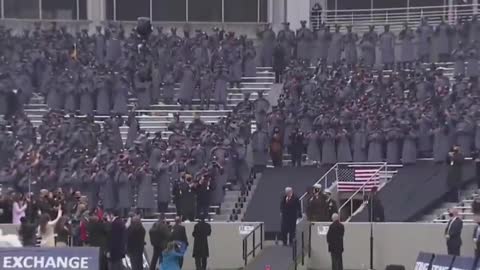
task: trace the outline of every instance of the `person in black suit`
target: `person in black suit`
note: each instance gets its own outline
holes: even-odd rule
[[[185,247],[188,247],[188,240],[185,227],[181,224],[182,222],[182,218],[178,216],[175,219],[175,225],[172,227],[170,237],[170,241],[179,241],[183,243]],[[180,270],[183,266],[183,257],[179,257],[179,262]]]
[[[165,249],[170,238],[170,229],[168,225],[165,221],[163,214],[159,219],[159,221],[155,223],[149,232],[151,244],[153,248],[153,254],[150,265],[150,270],[157,270],[158,262],[162,263],[163,259],[162,253],[164,249]]]
[[[192,235],[194,237],[193,256],[195,259],[196,270],[207,270],[207,258],[209,257],[209,253],[208,238],[211,234],[211,225],[205,222],[205,216],[201,216],[200,220],[194,227]]]
[[[109,270],[123,270],[122,260],[125,256],[126,250],[126,227],[124,222],[119,216],[118,211],[114,211],[111,218],[109,218],[111,223],[110,228],[108,235],[107,246],[107,257],[109,261]]]
[[[330,224],[329,229],[327,234],[327,238],[328,248],[331,255],[332,266],[332,270],[343,270],[343,261],[342,254],[344,250],[343,245],[343,239],[345,230],[343,225],[339,219],[339,215],[335,213],[332,217],[333,222]]]
[[[460,256],[460,251],[462,243],[461,235],[463,227],[463,222],[458,215],[458,209],[454,208],[449,209],[449,214],[451,218],[449,221],[445,230],[445,235],[447,247],[448,254],[451,255]]]
[[[89,236],[89,245],[93,247],[98,247],[100,252],[100,270],[107,270],[108,264],[105,255],[107,247],[107,225],[101,220],[99,218],[94,212],[90,217],[87,227],[87,231]]]
[[[296,228],[296,224],[297,218],[301,218],[302,214],[300,202],[296,195],[293,193],[293,189],[290,187],[285,188],[285,194],[282,198],[280,205],[281,219],[281,235],[284,245],[292,244],[295,238]]]
[[[370,192],[370,194],[368,198],[368,206],[367,204],[369,221],[372,222],[385,222],[385,220],[384,209],[380,199],[378,198],[377,193],[377,188],[373,187]]]
[[[448,155],[447,160],[448,169],[447,178],[447,185],[449,190],[448,197],[448,202],[458,202],[458,190],[461,184],[462,178],[462,169],[464,161],[464,156],[460,151],[460,147],[456,145]]]
[[[146,232],[142,224],[139,216],[133,217],[130,225],[127,230],[127,253],[130,259],[131,265],[131,270],[143,270],[143,256],[145,241],[145,236]]]

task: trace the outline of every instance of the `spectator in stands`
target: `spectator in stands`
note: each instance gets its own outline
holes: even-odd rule
[[[448,202],[458,202],[459,196],[459,188],[462,182],[463,178],[462,170],[464,161],[464,157],[460,150],[460,147],[456,144],[448,154],[447,159],[448,170],[447,179],[447,185],[449,190],[448,197]]]
[[[181,217],[176,217],[175,219],[175,223],[171,229],[170,240],[180,244],[180,245],[185,251],[188,246],[189,245],[185,227],[182,225],[182,221]],[[178,256],[178,264],[180,270],[183,266],[183,256]],[[167,247],[167,251],[169,249],[168,245]],[[163,256],[165,256],[165,253],[164,254]],[[164,258],[166,261],[165,257]]]
[[[28,200],[25,198],[20,194],[15,194],[15,197],[12,208],[13,213],[12,214],[13,219],[12,223],[15,224],[20,224],[20,218],[25,217],[25,213],[28,206]]]
[[[143,256],[145,241],[145,236],[146,232],[142,224],[141,220],[139,216],[134,216],[131,221],[131,223],[127,230],[127,253],[130,259],[132,270],[143,270]]]
[[[275,126],[273,134],[270,141],[270,154],[272,162],[274,167],[282,167],[283,157],[283,138],[279,128]]]
[[[480,154],[478,150],[472,152],[472,159],[474,160],[475,168],[475,177],[477,185],[478,190],[480,190]]]
[[[302,217],[301,205],[298,197],[294,193],[292,187],[285,187],[285,194],[282,198],[280,203],[281,225],[281,236],[284,246],[292,245],[295,238],[296,228],[296,223],[297,219]]]
[[[327,234],[327,238],[328,250],[331,254],[332,270],[343,270],[343,260],[342,255],[344,250],[343,239],[345,231],[344,225],[340,222],[340,218],[338,214],[333,214],[331,218],[333,222],[330,225]]]
[[[196,270],[207,270],[207,260],[209,256],[209,251],[208,238],[211,234],[211,226],[205,221],[205,217],[201,215],[199,223],[195,224],[194,229],[192,235],[194,237],[193,256],[195,259]]]
[[[168,243],[166,248],[163,253],[163,261],[161,264],[160,269],[163,270],[180,270],[181,268],[180,262],[183,262],[183,257],[186,250],[186,247],[184,243],[179,241],[173,241]]]
[[[282,46],[281,43],[277,43],[275,46],[273,54],[273,70],[275,74],[275,83],[282,83],[283,79],[282,77],[285,70],[286,65],[285,61],[286,55],[285,50]]]
[[[367,198],[367,203],[366,207],[368,207],[368,213],[369,221],[372,222],[385,222],[385,217],[383,205],[377,194],[377,187],[372,187],[370,193]]]
[[[109,261],[109,270],[123,270],[122,260],[125,256],[126,248],[126,227],[124,222],[119,216],[118,211],[113,211],[112,215],[109,218],[110,225],[110,229],[108,234],[107,247],[107,257]]]
[[[108,266],[107,261],[105,256],[106,252],[107,244],[107,236],[108,232],[107,225],[96,213],[91,213],[87,227],[89,238],[89,246],[98,247],[100,252],[100,270],[107,270]]]
[[[69,240],[68,242],[70,235],[71,231],[68,225],[68,221],[66,216],[62,216],[58,221],[54,227],[54,231],[56,235],[56,241],[55,246],[58,247],[64,247],[68,246]]]
[[[57,215],[56,219],[52,220],[50,219],[50,215],[47,213],[42,214],[39,219],[38,234],[39,235],[41,239],[40,246],[43,247],[55,247],[55,233],[54,229],[57,223],[60,219],[62,216],[62,211],[59,207],[57,211]]]
[[[480,220],[477,218],[479,217],[477,213],[474,212],[474,214],[476,214],[474,219],[476,224],[476,225],[473,231],[473,240],[474,244],[475,258],[477,264],[480,257]],[[472,210],[474,209],[473,204],[475,204],[475,200],[472,204]],[[477,201],[476,203],[478,206],[479,201]]]
[[[449,213],[450,219],[445,230],[445,234],[447,249],[449,255],[460,256],[460,252],[462,243],[461,235],[463,227],[463,223],[462,219],[458,215],[458,208],[450,208]]]
[[[153,253],[150,265],[150,270],[156,270],[158,263],[162,263],[163,260],[162,253],[166,248],[170,238],[170,229],[163,215],[161,215],[156,223],[152,227],[149,232],[150,240],[151,244],[153,248]]]
[[[30,223],[26,217],[21,217],[20,220],[20,226],[18,232],[20,241],[21,241],[23,246],[26,247],[32,247],[36,245],[36,227],[34,224]]]

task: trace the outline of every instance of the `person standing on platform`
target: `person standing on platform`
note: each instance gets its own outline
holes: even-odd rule
[[[329,229],[327,233],[327,237],[328,249],[331,255],[332,270],[343,270],[343,261],[342,254],[344,250],[343,245],[343,239],[345,230],[344,225],[340,222],[339,215],[336,213],[331,216],[333,222],[330,224]]]
[[[458,209],[454,208],[450,208],[449,213],[450,219],[445,230],[445,235],[447,247],[448,254],[454,256],[460,256],[460,251],[462,243],[461,235],[463,227],[463,222],[458,215]]]
[[[281,237],[284,245],[292,245],[295,238],[296,228],[296,223],[297,219],[302,217],[301,205],[299,200],[297,196],[293,192],[293,190],[290,186],[285,189],[285,194],[282,198],[280,205],[281,219]]]
[[[131,265],[131,270],[143,270],[143,255],[145,243],[145,236],[146,232],[142,224],[139,216],[133,217],[130,225],[127,230],[127,252],[130,259]]]
[[[186,233],[186,228],[181,224],[182,222],[182,218],[178,216],[178,217],[175,218],[175,225],[172,227],[170,237],[170,241],[180,242],[182,246],[186,248],[189,244],[188,243],[188,239]],[[179,264],[180,270],[183,266],[183,255],[182,257],[178,257],[179,261]]]
[[[109,261],[109,270],[123,270],[122,260],[125,256],[126,246],[126,227],[124,222],[119,216],[119,212],[115,210],[111,219],[111,223],[109,232],[108,236],[107,247],[107,257]]]
[[[377,187],[373,187],[370,192],[370,194],[368,198],[368,206],[367,204],[368,209],[368,213],[369,221],[372,222],[385,222],[384,208],[377,194]]]
[[[458,189],[462,180],[462,168],[464,157],[460,150],[459,146],[455,145],[452,151],[448,153],[447,162],[448,167],[447,180],[447,185],[449,190],[448,199],[449,202],[458,202]]]
[[[165,221],[163,214],[162,214],[157,222],[153,226],[150,230],[149,233],[151,244],[153,247],[153,254],[150,265],[150,270],[156,270],[158,263],[162,263],[163,259],[162,252],[166,247],[170,237],[170,229]]]
[[[205,222],[205,216],[201,216],[199,221],[194,227],[192,235],[194,238],[193,256],[195,259],[196,270],[207,270],[207,259],[209,256],[208,238],[211,234],[211,225]]]

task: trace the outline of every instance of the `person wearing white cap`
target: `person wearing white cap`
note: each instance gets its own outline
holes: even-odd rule
[[[292,244],[295,238],[296,224],[297,218],[301,218],[302,216],[301,206],[300,202],[298,198],[294,193],[292,187],[285,187],[285,195],[283,195],[280,205],[281,219],[281,235],[284,245]]]
[[[311,197],[308,201],[307,210],[307,216],[309,221],[316,222],[325,221],[329,221],[327,204],[326,202],[327,198],[322,192],[322,185],[318,183],[313,185],[313,193]]]

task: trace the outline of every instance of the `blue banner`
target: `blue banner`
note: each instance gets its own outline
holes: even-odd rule
[[[99,270],[99,252],[98,248],[69,247],[67,248],[0,248],[0,270],[24,270],[28,269],[43,270],[75,270],[79,269],[92,270]]]
[[[474,266],[474,258],[468,257],[455,257],[454,264],[453,262],[452,270],[472,270]]]
[[[434,255],[431,253],[420,252],[417,258],[414,270],[429,270]]]
[[[435,255],[434,259],[432,263],[432,270],[450,270],[454,259],[454,257],[449,255]]]

